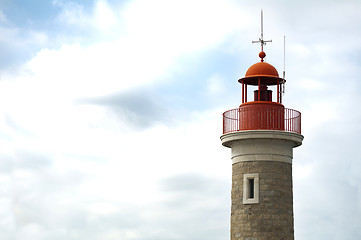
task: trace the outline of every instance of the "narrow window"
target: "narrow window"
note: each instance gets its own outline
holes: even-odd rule
[[[252,199],[254,198],[254,178],[250,178],[249,180],[248,178],[249,190],[249,198]]]
[[[259,174],[257,173],[251,173],[247,174],[244,174],[243,185],[243,204],[254,204],[259,203]]]

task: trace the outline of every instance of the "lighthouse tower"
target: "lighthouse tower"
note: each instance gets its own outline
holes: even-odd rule
[[[263,51],[264,40],[262,34],[259,40],[261,44],[260,61],[249,68],[244,77],[238,80],[242,87],[242,104],[237,108],[223,112],[223,133],[221,137],[222,145],[231,148],[232,169],[231,214],[231,240],[294,240],[293,202],[292,179],[292,170],[293,148],[301,145],[303,138],[301,134],[301,115],[298,111],[286,108],[282,103],[282,90],[285,80],[279,77],[278,71],[270,64],[263,61],[266,55]],[[255,89],[253,94],[247,94],[251,88]],[[248,95],[253,95],[253,99],[249,102]],[[272,96],[274,91],[276,96]]]

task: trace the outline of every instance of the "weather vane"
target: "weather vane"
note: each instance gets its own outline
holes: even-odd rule
[[[259,40],[255,41],[252,41],[252,43],[261,43],[261,52],[263,52],[263,46],[266,45],[267,42],[272,42],[272,40],[264,40],[263,37],[263,10],[261,10],[261,38],[260,36]]]

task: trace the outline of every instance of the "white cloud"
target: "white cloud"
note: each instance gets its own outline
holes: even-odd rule
[[[128,28],[127,35],[120,34],[114,41],[95,43],[85,47],[78,44],[64,44],[58,49],[43,48],[28,62],[19,68],[19,72],[3,76],[7,81],[2,83],[2,100],[8,104],[3,106],[5,111],[10,114],[16,123],[34,134],[43,134],[47,135],[51,132],[59,136],[64,136],[63,129],[72,129],[73,124],[67,116],[73,113],[77,115],[78,108],[72,106],[72,101],[76,99],[100,96],[122,91],[140,86],[149,85],[158,81],[173,72],[178,66],[173,64],[179,57],[192,51],[206,48],[221,42],[229,32],[238,27],[234,19],[237,12],[229,3],[213,2],[208,4],[207,8],[203,9],[204,2],[175,2],[171,4],[166,1],[150,4],[145,1],[138,1],[130,2],[122,11],[123,18],[117,19],[115,14],[106,1],[98,1],[94,6],[93,14],[85,13],[82,7],[73,3],[65,5],[60,17],[69,23],[80,24],[91,22],[93,26],[98,24],[106,29],[121,24]],[[47,39],[46,35],[34,33],[32,38],[39,42],[45,43]],[[54,128],[58,122],[58,132]],[[202,18],[197,14],[202,11]],[[213,84],[212,91],[216,91]],[[25,104],[28,108],[22,109]]]
[[[90,211],[95,213],[96,214],[100,214],[105,215],[119,211],[119,207],[118,207],[114,204],[106,202],[100,202],[96,203],[93,203],[88,206],[88,207]]]
[[[221,42],[227,34],[241,25],[240,17],[242,18],[238,9],[233,7],[229,2],[221,1],[171,1],[159,0],[150,2],[143,0],[137,0],[129,3],[126,8],[123,15],[126,22],[126,28],[128,33],[135,39],[147,39],[154,48],[162,49],[162,51],[185,52],[192,50],[199,50]]]
[[[117,23],[117,17],[111,8],[105,0],[101,0],[103,1],[99,1],[96,3],[95,12],[95,20],[94,20],[97,27],[102,30],[108,30],[113,28]]]

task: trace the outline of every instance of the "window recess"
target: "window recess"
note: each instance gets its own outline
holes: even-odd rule
[[[248,174],[244,174],[243,185],[243,204],[254,204],[259,203],[259,174],[257,173],[252,173]]]

